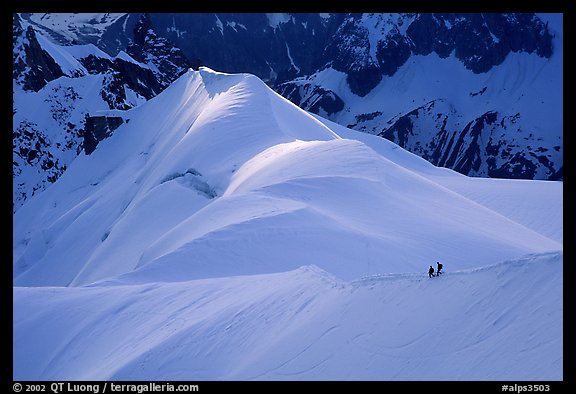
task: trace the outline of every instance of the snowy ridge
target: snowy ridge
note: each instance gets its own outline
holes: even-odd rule
[[[562,263],[563,256],[563,252],[549,252],[551,253],[530,254],[518,259],[504,261],[496,264],[483,267],[452,271],[447,272],[446,267],[443,267],[441,277],[451,276],[466,275],[481,273],[485,271],[495,272],[499,277],[503,271],[508,271],[518,269],[528,270],[532,269],[537,270],[541,269],[538,264],[546,264],[551,266],[545,269],[560,269],[551,265],[558,263]],[[378,274],[367,276],[351,282],[352,285],[359,286],[374,285],[382,281],[395,281],[399,280],[420,281],[427,278],[420,273],[392,273],[390,274]],[[436,264],[429,263],[434,267],[436,275]]]
[[[91,56],[101,59],[105,59],[111,61],[119,59],[136,64],[140,67],[150,69],[149,65],[137,61],[124,51],[120,51],[116,56],[112,57],[97,47],[93,44],[77,45],[70,45],[64,46],[53,43],[40,34],[36,34],[40,44],[56,62],[62,69],[65,75],[72,77],[79,75],[85,75],[89,73],[81,63],[81,60]]]
[[[46,50],[61,68],[65,75],[71,77],[89,74],[88,73],[84,66],[79,62],[77,57],[73,56],[68,50],[68,48],[53,43],[48,40],[41,34],[36,34],[38,41],[43,49]],[[80,48],[75,54],[82,56],[91,53],[91,52],[104,54],[107,59],[109,56],[105,54],[93,45],[89,44]]]
[[[89,24],[106,23],[111,15],[64,15],[56,14],[34,15],[22,14],[23,19],[17,14],[13,14],[13,58],[14,62],[13,139],[13,210],[18,210],[24,201],[48,187],[65,171],[72,160],[82,151],[90,154],[101,140],[107,138],[118,124],[129,119],[121,115],[109,123],[96,111],[111,110],[126,110],[137,106],[158,94],[189,67],[193,67],[177,48],[164,39],[155,39],[152,33],[143,45],[134,44],[112,56],[98,48],[92,41],[82,45],[72,44],[61,35],[31,20],[41,17],[44,22],[70,17],[73,22],[85,17]],[[93,82],[89,88],[85,89],[87,80]],[[145,31],[153,31],[151,24]],[[135,27],[142,27],[143,21]],[[54,39],[55,35],[63,39]]]
[[[375,136],[346,128],[329,120],[318,117],[318,119],[344,138],[359,140],[369,146],[381,155],[390,159],[407,170],[423,175],[434,182],[484,206],[489,209],[500,213],[516,222],[558,242],[562,243],[563,237],[563,193],[558,191],[563,190],[562,182],[473,178],[468,178],[464,183],[457,174],[450,170],[437,167],[416,155],[405,150],[396,145]],[[550,189],[557,189],[557,192],[550,193]]]
[[[249,74],[226,74],[203,68],[188,71],[156,97],[126,112],[125,121],[89,155],[80,154],[52,186],[26,202],[13,216],[14,379],[83,380],[283,380],[299,379],[402,380],[562,379],[562,182],[479,180],[437,167],[383,139],[350,130],[301,110]],[[444,277],[427,279],[426,269],[439,260],[447,269]]]
[[[447,273],[445,277],[429,279],[422,273],[418,282],[399,277],[361,283],[342,283],[316,267],[304,267],[285,273],[199,280],[175,283],[152,283],[128,286],[96,286],[77,288],[15,288],[14,341],[14,379],[121,380],[416,380],[562,380],[562,253],[528,257],[463,275]]]
[[[540,135],[545,130],[553,131],[551,136],[541,135],[549,143],[556,143],[555,139],[562,131],[561,101],[562,79],[557,76],[562,74],[562,54],[560,46],[557,54],[549,60],[531,56],[523,53],[509,55],[501,66],[485,74],[470,74],[453,55],[441,60],[437,55],[414,56],[392,76],[384,79],[369,93],[363,98],[354,95],[346,83],[346,74],[331,68],[326,68],[309,77],[290,82],[301,85],[308,83],[320,86],[338,95],[346,104],[344,109],[331,117],[333,121],[342,124],[354,125],[356,129],[377,134],[385,128],[386,124],[382,119],[389,120],[399,115],[407,113],[434,100],[444,100],[457,111],[458,118],[451,121],[467,123],[467,119],[473,119],[490,110],[513,115],[519,111]],[[543,118],[536,115],[541,110],[551,115]],[[370,120],[362,120],[367,115],[379,113]],[[523,112],[527,108],[539,110]],[[554,122],[546,129],[546,122]],[[549,90],[550,85],[555,87]]]
[[[73,39],[83,43],[94,43],[111,55],[124,50],[140,63],[148,65],[164,88],[192,64],[182,64],[185,55],[213,68],[225,71],[246,71],[257,75],[302,108],[352,128],[382,136],[440,166],[453,169],[466,175],[492,178],[561,180],[563,176],[562,133],[562,104],[563,14],[495,13],[399,13],[329,14],[299,13],[291,14],[236,13],[219,14],[201,13],[183,14],[143,14],[21,14],[37,31],[48,32],[48,38],[60,43]],[[157,32],[148,36],[151,26],[157,26]],[[167,38],[175,44],[166,50]],[[130,104],[141,102],[131,97]]]
[[[358,18],[356,29],[351,30],[364,42],[363,46],[351,39],[343,39],[342,49],[350,52],[346,58],[353,62],[365,62],[365,79],[359,78],[356,85],[351,83],[352,73],[333,64],[328,64],[312,73],[278,85],[277,90],[304,108],[353,129],[374,134],[395,142],[438,166],[450,168],[470,176],[522,179],[562,179],[562,126],[563,54],[562,17],[558,14],[551,14],[544,18],[547,30],[549,21],[553,50],[550,55],[543,56],[520,50],[507,54],[497,66],[478,72],[470,73],[470,65],[454,50],[442,54],[433,52],[415,53],[403,52],[398,48],[415,45],[406,35],[406,28],[421,23],[424,18],[441,30],[452,28],[446,16],[432,15],[419,16],[412,24],[413,15],[365,14]],[[392,72],[378,78],[369,73],[376,63],[377,51],[387,58],[381,66],[398,63]],[[472,55],[469,61],[490,62],[499,56]],[[493,35],[479,46],[500,46],[500,41]],[[369,81],[373,84],[360,96],[354,87]],[[442,45],[429,36],[422,42]],[[436,30],[422,29],[422,39]],[[389,42],[390,47],[381,51],[380,44]],[[455,34],[467,42],[466,34]],[[462,23],[467,19],[459,17],[455,22]]]
[[[454,185],[470,191],[469,179],[432,167],[413,155],[383,155],[358,140],[342,139],[336,131],[279,96],[254,76],[223,74],[204,68],[186,73],[160,95],[129,112],[130,123],[122,125],[89,156],[80,155],[55,185],[15,215],[15,283],[22,285],[79,285],[120,275],[127,281],[178,280],[291,270],[300,265],[314,264],[342,278],[355,279],[374,269],[387,272],[417,271],[421,261],[435,255],[437,259],[452,259],[463,268],[491,264],[523,254],[562,249],[561,244],[508,217],[505,210],[494,211],[470,198],[479,192],[453,192]],[[562,183],[535,183],[528,186],[536,197],[543,195],[561,212]],[[440,175],[454,183],[448,188],[433,178]],[[559,229],[558,222],[549,222],[547,227]],[[76,214],[68,214],[88,205]],[[413,170],[406,170],[409,161]],[[162,213],[150,216],[149,211]]]

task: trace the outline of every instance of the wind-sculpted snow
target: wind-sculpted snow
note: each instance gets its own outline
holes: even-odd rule
[[[187,72],[159,95],[122,115],[125,121],[89,155],[81,154],[52,186],[29,200],[14,214],[14,379],[259,379],[561,379],[562,205],[562,182],[476,180],[433,165],[386,140],[347,129],[303,111],[268,88],[262,81],[250,74],[225,74],[205,68]],[[427,266],[441,260],[447,269],[444,277],[427,279]],[[536,372],[535,359],[544,360],[547,367]]]
[[[440,185],[427,174],[409,170],[357,140],[343,139],[334,130],[274,93],[260,80],[248,74],[228,75],[205,69],[188,72],[159,96],[126,114],[130,121],[122,125],[89,156],[81,155],[54,186],[15,214],[15,283],[19,285],[81,285],[143,268],[164,271],[157,274],[186,279],[243,273],[265,273],[292,269],[311,263],[350,280],[371,270],[390,272],[418,271],[428,258],[452,259],[463,268],[495,263],[521,254],[561,249],[561,244],[473,200]],[[555,206],[561,205],[561,188],[558,183],[540,184],[556,198]],[[200,176],[193,177],[197,183],[168,181],[177,174],[185,174],[193,169]],[[71,221],[62,221],[75,206],[88,206]],[[469,179],[454,175],[455,185],[469,185]]]
[[[430,279],[423,273],[407,275],[376,276],[352,282],[343,282],[315,266],[307,266],[283,273],[198,280],[174,283],[149,283],[127,286],[94,286],[74,288],[14,288],[14,380],[432,380],[561,380],[563,364],[562,297],[562,252],[530,256],[479,269],[456,271],[448,264],[444,276]]]

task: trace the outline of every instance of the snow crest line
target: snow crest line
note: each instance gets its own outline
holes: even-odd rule
[[[504,268],[526,266],[532,264],[540,264],[544,262],[548,264],[556,264],[556,261],[563,261],[563,250],[540,253],[529,254],[517,259],[506,260],[502,262],[491,265],[475,268],[443,272],[441,276],[467,275],[476,273],[496,270]],[[357,280],[350,281],[350,284],[357,287],[367,285],[371,285],[377,282],[403,280],[420,281],[429,279],[424,266],[422,273],[401,273],[377,274],[363,277]]]

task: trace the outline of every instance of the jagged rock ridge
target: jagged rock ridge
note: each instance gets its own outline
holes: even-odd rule
[[[100,129],[98,119],[119,117],[114,111],[130,109],[154,97],[189,68],[198,66],[198,62],[189,61],[185,55],[168,40],[157,36],[148,16],[144,15],[137,26],[136,39],[129,46],[130,55],[123,51],[112,57],[91,44],[62,46],[49,41],[34,29],[33,25],[13,14],[13,76],[14,84],[13,115],[13,202],[15,210],[27,199],[56,181],[66,169],[68,164],[81,152],[91,153],[100,140],[109,136],[113,128]]]

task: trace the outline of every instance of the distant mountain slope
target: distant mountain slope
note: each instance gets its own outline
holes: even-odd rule
[[[562,19],[550,18],[552,25],[532,15],[475,14],[471,15],[443,14],[404,15],[384,15],[376,14],[350,18],[343,24],[333,42],[334,60],[313,74],[285,82],[276,88],[279,92],[301,106],[341,124],[386,138],[417,154],[436,165],[451,168],[466,175],[483,177],[557,180],[563,177],[562,133],[563,129],[563,76]]]
[[[114,111],[132,108],[155,96],[190,67],[197,67],[197,63],[190,61],[166,39],[155,36],[152,26],[144,19],[137,27],[143,36],[129,47],[130,55],[123,51],[114,56],[110,56],[92,44],[63,46],[55,44],[39,33],[29,24],[14,13],[13,22],[13,190],[14,211],[18,209],[24,201],[43,190],[60,176],[80,151],[91,152],[102,138],[110,134],[112,130],[98,130],[93,126],[103,123],[90,120],[91,116],[119,116]]]
[[[451,168],[466,175],[497,178],[562,179],[563,167],[563,129],[562,84],[562,56],[544,59],[524,54],[510,54],[503,64],[483,74],[470,74],[456,58],[440,59],[433,55],[424,57],[418,56],[400,68],[395,75],[384,80],[364,98],[359,98],[350,91],[345,82],[346,75],[330,68],[286,86],[284,93],[309,91],[310,95],[301,95],[303,102],[321,108],[320,113],[339,123],[355,129],[384,137],[415,153],[436,165]],[[342,110],[335,112],[326,112],[325,108],[331,109],[334,96],[340,99]],[[333,96],[321,96],[318,92],[332,92]]]
[[[100,37],[108,27],[124,15],[124,13],[64,13],[55,12],[51,13],[24,13],[20,14],[22,18],[39,30],[44,35],[48,36],[53,40],[62,45],[69,44],[97,44]]]
[[[562,125],[562,69],[563,47],[561,14],[499,13],[395,13],[333,14],[197,13],[187,14],[153,13],[146,17],[155,27],[157,36],[172,40],[189,59],[202,59],[202,63],[220,71],[253,73],[302,108],[350,127],[386,138],[438,165],[450,168],[467,175],[485,177],[558,180],[563,178]],[[51,19],[44,15],[25,16],[37,26],[43,23],[44,29],[61,30],[61,36],[78,35],[87,22],[99,25],[97,45],[113,56],[137,40],[133,30],[143,14],[125,14]]]

